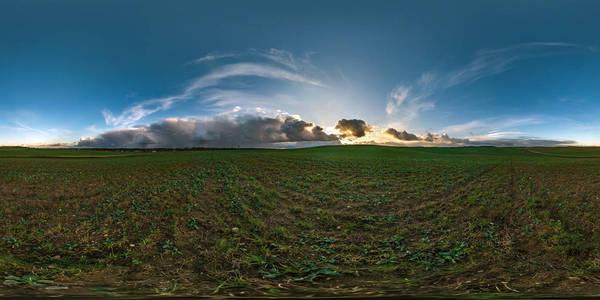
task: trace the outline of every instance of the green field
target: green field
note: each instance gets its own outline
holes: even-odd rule
[[[40,156],[70,157],[77,156],[111,156],[129,154],[135,154],[131,152],[117,151],[96,150],[90,149],[44,149],[36,148],[14,147],[0,147],[0,158],[4,158],[8,157],[15,158],[24,157],[24,158]]]
[[[226,150],[145,152],[137,153],[87,150],[49,150],[0,147],[0,275],[4,277],[0,294],[27,292],[94,293],[124,292],[196,295],[370,295],[382,293],[419,294],[509,293],[516,294],[597,294],[600,288],[600,159],[560,157],[530,152],[579,156],[600,156],[600,148],[403,148],[372,146],[336,146],[289,150]],[[117,155],[133,156],[76,159],[71,156]]]

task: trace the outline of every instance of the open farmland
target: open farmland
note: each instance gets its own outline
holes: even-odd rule
[[[599,148],[404,148],[373,146],[335,146],[292,150],[232,150],[129,152],[0,148],[0,274],[4,277],[0,295],[23,292],[64,293],[111,293],[135,290],[139,293],[222,295],[364,295],[374,293],[435,294],[490,293],[536,294],[595,293],[600,287],[600,158],[569,158],[563,156],[600,156]],[[117,155],[127,156],[96,158],[92,156]]]

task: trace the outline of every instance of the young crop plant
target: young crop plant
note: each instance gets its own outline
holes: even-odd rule
[[[448,243],[441,243],[419,248],[413,251],[409,251],[409,260],[417,262],[425,267],[426,270],[436,270],[449,264],[454,264],[460,261],[467,253],[467,249],[469,245],[465,242],[456,242],[454,246],[450,247]]]
[[[15,237],[11,236],[6,236],[1,239],[11,248],[19,248],[21,244],[20,243]]]
[[[200,227],[199,228],[199,223],[198,219],[197,219],[193,217],[189,218],[187,223],[187,227],[194,230],[198,230]]]
[[[164,252],[167,252],[171,254],[172,255],[183,255],[183,253],[176,247],[175,246],[173,242],[169,240],[166,240],[160,244],[161,247]]]
[[[7,286],[16,285],[27,285],[35,287],[47,286],[45,285],[53,283],[53,281],[40,278],[39,276],[33,275],[25,275],[23,276],[7,276],[3,282],[3,285]]]

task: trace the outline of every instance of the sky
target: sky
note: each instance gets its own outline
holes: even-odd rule
[[[600,145],[600,34],[599,1],[183,1],[54,1],[0,0],[0,145],[72,145],[84,147],[229,147],[274,145],[288,147],[335,143],[371,143],[397,145],[492,145],[507,146]]]

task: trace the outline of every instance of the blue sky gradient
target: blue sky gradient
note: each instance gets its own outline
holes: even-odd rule
[[[337,133],[334,127],[339,119],[363,119],[378,132],[390,127],[421,135],[429,132],[477,141],[512,139],[570,140],[583,145],[600,145],[600,34],[600,2],[596,1],[159,1],[1,1],[0,6],[0,145],[68,143],[107,132],[149,125],[167,119],[206,120],[244,115],[275,116],[294,116],[323,127],[327,133]],[[377,141],[382,137],[376,134],[366,138]]]

